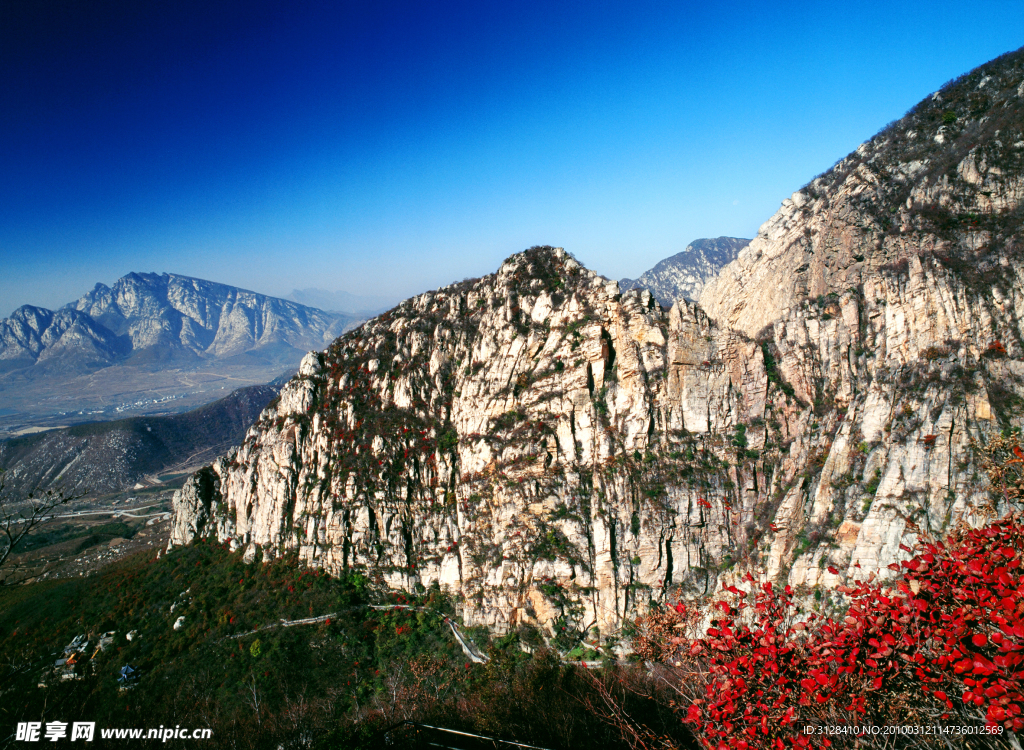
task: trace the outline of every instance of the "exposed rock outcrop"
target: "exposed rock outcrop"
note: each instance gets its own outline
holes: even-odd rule
[[[856,288],[887,268],[904,267],[912,256],[927,256],[956,271],[978,292],[985,293],[1009,271],[1020,245],[1021,200],[1024,195],[1024,144],[1021,52],[1015,52],[972,71],[928,98],[784,202],[780,210],[761,227],[756,238],[701,292],[700,304],[715,320],[752,336],[794,310],[804,300]]]

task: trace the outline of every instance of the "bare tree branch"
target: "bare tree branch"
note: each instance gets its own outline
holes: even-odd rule
[[[52,516],[54,510],[82,497],[85,493],[69,493],[65,490],[47,490],[43,492],[32,491],[21,502],[5,491],[5,475],[0,471],[0,568],[1,570],[19,544],[37,527]],[[3,575],[0,579],[0,586],[6,585],[7,577]]]

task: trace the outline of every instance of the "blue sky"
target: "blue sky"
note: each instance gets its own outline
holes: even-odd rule
[[[305,287],[401,297],[495,269],[508,254],[535,244],[562,245],[590,267],[610,277],[635,276],[699,236],[751,236],[787,196],[951,78],[1024,43],[1024,3],[992,0],[830,3],[485,2],[246,2],[34,0],[0,6],[0,316],[25,303],[54,308],[131,271],[177,272],[280,295]]]

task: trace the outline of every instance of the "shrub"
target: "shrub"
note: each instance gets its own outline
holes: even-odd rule
[[[955,739],[962,745],[1007,747],[1010,734],[1024,728],[1024,521],[1018,514],[979,529],[959,528],[943,542],[920,543],[912,559],[888,567],[902,574],[892,586],[860,581],[837,588],[851,603],[841,622],[811,614],[801,620],[789,586],[782,591],[747,576],[750,592],[728,585],[725,598],[712,604],[709,611],[682,603],[658,609],[637,621],[636,652],[645,660],[662,662],[672,668],[684,722],[692,728],[706,747],[764,748],[817,747],[858,739],[852,736],[827,738],[802,733],[805,725],[985,725],[981,733]],[[949,737],[914,738],[915,744],[941,746]],[[860,738],[860,746],[892,738]],[[711,614],[711,626],[702,633],[699,625]]]

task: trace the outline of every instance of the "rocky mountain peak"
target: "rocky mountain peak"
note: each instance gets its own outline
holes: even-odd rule
[[[52,320],[54,315],[53,311],[30,305],[24,305],[13,312],[11,316],[11,320],[25,326],[37,334],[46,328]]]
[[[147,349],[161,348],[167,352],[182,352],[191,356],[221,356],[241,353],[253,349],[290,348],[293,354],[309,346],[326,343],[340,333],[353,319],[218,283],[167,273],[129,273],[110,287],[100,283],[81,298],[55,312],[25,305],[0,324],[0,358],[33,361],[60,342],[60,347],[68,352],[88,340],[93,341],[100,359],[110,363],[123,356]],[[84,334],[65,339],[67,330],[77,327]]]
[[[168,273],[129,273],[110,286],[99,284],[79,299],[55,311],[25,305],[0,323],[0,398],[10,410],[7,423],[18,429],[27,421],[46,420],[57,415],[87,410],[94,415],[108,409],[154,408],[172,398],[188,399],[190,407],[201,403],[206,389],[219,390],[213,383],[223,375],[233,384],[269,381],[292,369],[308,349],[322,348],[361,319],[331,313],[219,283]],[[189,374],[201,366],[204,373],[198,378]]]
[[[496,284],[506,290],[527,292],[545,290],[551,292],[564,287],[566,282],[572,283],[581,267],[578,262],[561,248],[546,246],[535,246],[527,250],[512,255],[503,262],[494,276]]]
[[[620,294],[617,283],[588,270],[559,248],[536,247],[511,257],[492,275],[456,284],[412,298],[303,360],[299,373],[234,453],[193,483],[178,498],[175,543],[212,533],[267,556],[288,548],[328,569],[361,568],[399,587],[436,582],[464,593],[479,618],[505,628],[523,622],[549,622],[560,609],[537,585],[544,578],[589,588],[588,616],[609,626],[649,594],[630,587],[644,564],[653,572],[671,556],[643,507],[628,498],[643,487],[660,499],[658,473],[698,448],[689,431],[718,430],[763,408],[764,382],[756,377],[759,349],[712,328],[703,313],[683,304],[665,312],[645,289]],[[696,486],[682,490],[687,506],[701,513]],[[708,455],[702,464],[722,482],[721,465]],[[690,382],[712,398],[683,396]]]

